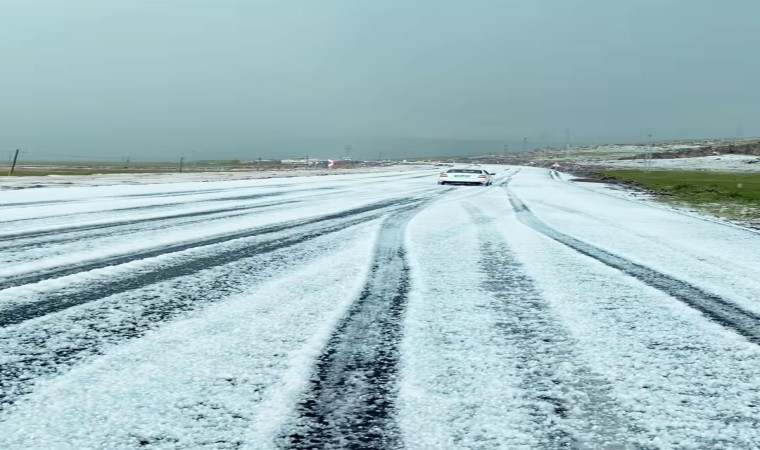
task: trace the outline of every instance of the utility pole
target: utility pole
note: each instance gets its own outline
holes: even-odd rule
[[[652,135],[651,133],[647,135],[648,141],[648,151],[646,155],[646,172],[650,172],[651,171],[652,161],[653,143],[652,139]]]
[[[350,158],[350,155],[352,151],[352,146],[350,145],[346,145],[345,150],[345,159]]]
[[[179,166],[179,172],[181,173],[183,172],[184,158],[185,157],[181,157],[180,159]]]
[[[19,153],[19,149],[16,149],[15,154],[13,158],[12,164],[9,172],[9,176],[12,176],[17,162],[17,160]]]

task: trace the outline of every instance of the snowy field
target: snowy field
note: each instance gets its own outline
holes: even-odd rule
[[[654,142],[650,144],[638,143],[640,144],[610,144],[583,146],[570,149],[568,155],[573,159],[579,158],[591,161],[610,160],[637,155],[643,155],[647,153],[661,153],[690,151],[688,150],[718,149],[730,146],[745,146],[757,144],[758,138],[748,138],[746,139],[730,139]]]
[[[643,159],[629,160],[617,160],[585,161],[581,164],[592,166],[594,165],[612,168],[656,169],[675,170],[704,170],[724,172],[760,172],[760,157],[751,155],[728,154],[724,155],[684,158],[662,159],[654,159],[647,161]]]
[[[243,180],[197,180],[160,184],[77,186],[0,191],[0,450],[357,448],[362,449],[760,449],[760,279],[760,233],[705,220],[616,195],[603,186],[576,185],[543,169],[493,166],[497,174],[493,187],[438,187],[434,170]]]
[[[596,145],[580,147],[576,151],[582,153],[610,153],[633,154],[638,154],[645,153],[651,150],[655,152],[672,151],[696,149],[706,145],[714,145],[718,142],[701,142],[688,144],[682,143],[654,143],[650,146],[645,144],[614,144]]]
[[[52,187],[127,185],[175,183],[244,180],[314,176],[326,176],[382,172],[392,172],[429,169],[430,165],[398,164],[397,165],[359,168],[310,169],[244,171],[161,173],[142,173],[75,175],[55,175],[14,177],[0,176],[0,190]]]

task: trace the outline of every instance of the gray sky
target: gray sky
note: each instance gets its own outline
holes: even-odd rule
[[[117,156],[200,159],[217,157],[340,156],[349,143],[356,157],[470,153],[521,147],[520,141],[563,143],[568,128],[573,142],[643,141],[649,132],[659,139],[760,136],[760,0],[271,0],[0,0],[0,153],[20,147],[32,158],[50,155]]]

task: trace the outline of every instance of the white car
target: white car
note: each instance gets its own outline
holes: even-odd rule
[[[491,186],[492,182],[491,173],[483,169],[477,168],[452,168],[440,174],[438,180],[438,184],[443,185],[452,184]]]

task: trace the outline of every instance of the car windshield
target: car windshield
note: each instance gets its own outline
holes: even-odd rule
[[[258,449],[415,450],[760,450],[760,0],[0,0],[0,450],[245,450]]]

